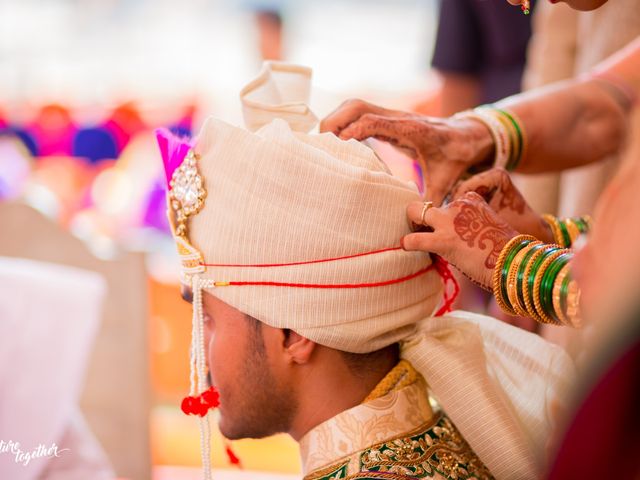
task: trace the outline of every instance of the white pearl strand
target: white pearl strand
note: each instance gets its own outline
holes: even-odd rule
[[[197,392],[200,394],[206,390],[205,348],[204,331],[204,318],[202,300],[202,293],[203,283],[197,275],[194,275],[192,281],[193,306],[192,333],[192,345],[196,354],[196,364],[198,384]],[[210,427],[207,413],[199,419],[200,441],[204,480],[212,480],[210,460],[211,451],[210,438]]]

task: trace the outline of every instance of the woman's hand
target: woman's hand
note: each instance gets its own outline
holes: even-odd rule
[[[360,100],[348,100],[321,122],[320,132],[332,132],[344,140],[352,139],[361,140],[372,137],[387,142],[405,151],[420,163],[425,180],[426,198],[439,205],[458,179],[470,167],[490,158],[494,149],[493,140],[488,129],[479,122],[469,119],[446,118],[442,119],[423,116],[405,112],[385,109]]]
[[[507,171],[501,168],[495,168],[478,174],[459,184],[453,191],[451,196],[453,200],[464,197],[469,192],[474,192],[480,195],[498,215],[519,233],[532,235],[546,243],[554,243],[554,237],[548,224],[527,203],[522,195],[513,183],[511,178]]]
[[[412,202],[407,209],[407,215],[415,228],[425,228],[429,231],[421,231],[407,235],[402,240],[402,245],[405,250],[416,250],[433,253],[442,257],[477,284],[488,290],[492,290],[491,281],[492,273],[499,255],[505,244],[518,233],[496,214],[488,204],[476,192],[468,192],[444,207],[427,209],[423,216],[424,202]]]

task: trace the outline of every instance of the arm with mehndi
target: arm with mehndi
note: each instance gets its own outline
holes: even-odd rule
[[[624,142],[627,114],[635,97],[640,96],[640,38],[627,47],[593,70],[591,75],[537,89],[502,100],[494,106],[512,114],[523,134],[524,147],[514,170],[525,173],[535,173],[564,169],[595,162],[618,150]],[[459,114],[446,118],[436,118],[386,109],[359,100],[349,100],[321,122],[321,131],[332,131],[341,138],[362,140],[372,137],[389,142],[413,155],[424,169],[428,198],[439,204],[455,183],[469,168],[480,165],[490,166],[498,156],[496,134],[472,112]]]

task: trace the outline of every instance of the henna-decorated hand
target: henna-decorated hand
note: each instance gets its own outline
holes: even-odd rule
[[[433,201],[435,205],[440,205],[445,196],[464,172],[471,166],[489,159],[493,149],[493,141],[489,130],[479,122],[468,119],[444,118],[433,118],[405,112],[385,109],[360,100],[348,100],[321,122],[320,132],[332,132],[345,140],[350,139],[363,140],[371,137],[388,142],[405,151],[419,162],[424,174],[426,198]]]
[[[495,212],[515,230],[522,234],[532,235],[546,243],[553,243],[554,239],[551,229],[541,216],[530,207],[520,192],[513,183],[511,178],[507,171],[501,168],[495,168],[478,174],[459,184],[453,191],[451,196],[453,200],[463,197],[469,192],[475,192],[481,196]]]
[[[424,203],[414,202],[407,207],[408,218],[417,229],[425,229],[433,231],[420,231],[406,235],[402,241],[403,249],[408,250],[417,250],[434,253],[442,257],[477,284],[490,291],[492,273],[499,255],[505,244],[518,233],[496,214],[486,202],[476,192],[469,192],[447,205],[440,208],[431,208],[426,211],[423,225],[421,217]]]

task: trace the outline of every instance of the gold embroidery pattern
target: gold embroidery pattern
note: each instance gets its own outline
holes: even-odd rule
[[[362,480],[383,478],[394,479],[414,479],[433,478],[437,474],[451,480],[465,480],[469,479],[490,480],[494,478],[447,417],[439,412],[434,422],[430,422],[413,433],[383,442],[356,454],[359,458],[360,472],[348,476],[344,468],[348,465],[349,460],[345,463],[344,459],[339,463],[307,475],[303,480]]]
[[[342,462],[317,471],[312,474],[314,476],[305,476],[303,480],[339,480],[347,478],[348,470],[348,466],[351,460],[347,459],[348,460]]]
[[[192,275],[198,273],[204,272],[205,270],[201,253],[190,244],[186,238],[177,236],[173,238],[175,239],[182,266],[182,273],[185,275]]]
[[[493,478],[488,470],[482,463],[448,418],[440,413],[435,424],[421,433],[389,441],[369,448],[361,456],[361,469],[366,471],[389,472],[417,478],[424,478],[431,477],[436,472],[448,479],[459,480],[474,478],[481,480],[488,480]]]

